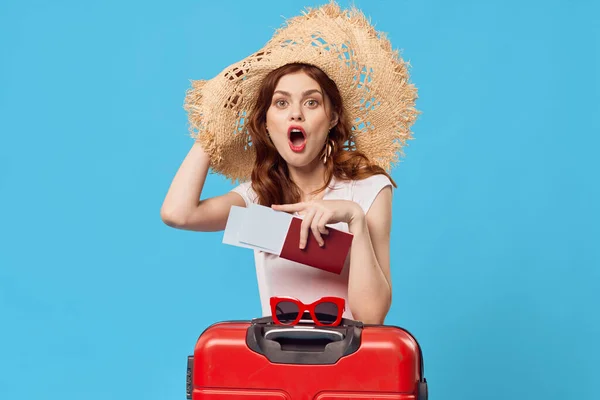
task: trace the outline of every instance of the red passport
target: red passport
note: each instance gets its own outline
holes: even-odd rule
[[[234,206],[231,209],[223,237],[223,243],[267,252],[289,260],[340,275],[351,246],[353,235],[349,233],[327,226],[329,233],[323,236],[324,246],[320,247],[313,235],[312,230],[309,229],[307,243],[304,249],[299,248],[302,219],[280,211],[276,211],[268,207],[253,204],[246,208]]]

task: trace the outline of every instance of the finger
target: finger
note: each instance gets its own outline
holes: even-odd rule
[[[304,210],[306,207],[304,203],[295,203],[293,204],[273,204],[271,207],[275,210],[289,212],[295,212]]]
[[[323,215],[323,211],[319,211],[317,212],[316,212],[313,218],[311,225],[311,229],[316,240],[320,247],[324,246],[324,242],[321,236],[321,233],[318,226],[321,219]]]
[[[313,209],[309,209],[311,210],[308,210],[305,216],[301,225],[300,240],[300,241],[299,245],[300,249],[304,249],[306,245],[308,238],[308,231],[311,225],[314,216],[317,210]]]
[[[318,227],[319,231],[323,234],[328,234],[329,230],[327,229],[326,225],[331,217],[331,213],[329,212],[324,212],[318,222]]]

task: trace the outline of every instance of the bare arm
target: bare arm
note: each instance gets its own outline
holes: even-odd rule
[[[245,208],[245,202],[239,194],[231,192],[223,195],[201,200],[200,198],[209,168],[209,156],[197,141],[189,151],[178,170],[171,184],[160,211],[162,220],[168,225],[175,228],[198,231],[218,231],[224,229],[232,204]]]
[[[357,218],[349,224],[349,229],[354,235],[351,251],[351,260],[348,291],[349,305],[355,319],[374,324],[383,324],[391,305],[390,240],[392,200],[391,187],[386,187],[380,192],[366,215],[357,212]]]

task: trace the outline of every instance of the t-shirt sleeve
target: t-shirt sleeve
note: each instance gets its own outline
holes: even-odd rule
[[[231,191],[239,194],[244,200],[247,206],[250,204],[257,202],[257,196],[251,186],[251,182],[249,181],[240,184],[231,190]]]
[[[374,201],[381,190],[388,186],[392,186],[390,179],[385,175],[381,174],[377,174],[361,180],[355,181],[353,191],[353,200],[360,205],[366,215]]]

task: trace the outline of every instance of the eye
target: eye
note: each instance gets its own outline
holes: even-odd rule
[[[319,105],[317,104],[319,104],[317,100],[311,99],[306,102],[306,104],[310,107],[315,107]]]
[[[276,100],[274,104],[278,107],[285,107],[285,106],[287,103],[287,101],[282,99],[278,99],[280,100]]]

